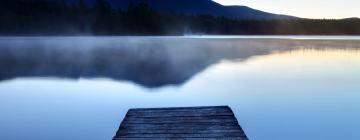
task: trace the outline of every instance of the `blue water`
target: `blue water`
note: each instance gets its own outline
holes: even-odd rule
[[[253,38],[233,37],[95,37],[2,37],[0,41],[0,140],[26,140],[70,140],[74,139],[95,140],[110,140],[115,134],[128,108],[229,105],[233,109],[240,124],[249,138],[253,140],[340,140],[360,140],[360,58],[360,40],[352,38],[332,39],[321,37],[296,38],[279,38],[259,37]]]

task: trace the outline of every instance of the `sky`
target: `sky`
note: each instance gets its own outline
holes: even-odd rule
[[[306,18],[335,19],[355,17],[360,17],[360,0],[212,0],[219,3],[223,5],[243,5],[248,6],[252,8],[268,12],[279,14],[283,14],[301,17]]]

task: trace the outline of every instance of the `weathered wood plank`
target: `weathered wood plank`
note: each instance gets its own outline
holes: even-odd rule
[[[237,120],[233,119],[233,116],[209,116],[203,117],[199,116],[201,117],[161,117],[155,118],[157,117],[147,118],[143,118],[129,117],[125,118],[123,122],[124,124],[139,123],[145,124],[148,123],[237,123]]]
[[[204,120],[211,119],[233,119],[233,116],[190,116],[186,117],[127,117],[123,120],[126,121],[146,121],[161,120],[165,121],[172,120],[202,120],[206,119]]]
[[[186,137],[193,138],[214,138],[231,137],[244,137],[244,134],[238,133],[230,133],[227,132],[223,133],[214,133],[198,134],[192,133],[194,134],[187,134],[189,133],[183,134],[155,134],[141,133],[143,134],[138,133],[134,134],[130,133],[122,135],[120,135],[120,137],[127,138],[137,137],[140,138],[150,138],[154,137],[165,138],[188,138]]]
[[[185,111],[183,112],[190,111],[199,111],[197,112],[215,111],[230,112],[232,111],[228,108],[204,108],[194,109],[190,108],[174,109],[169,108],[167,109],[150,109],[146,110],[132,109],[129,110],[128,113],[141,113],[156,112],[156,113],[159,112],[180,112]]]
[[[234,123],[229,123],[225,124],[187,124],[181,124],[183,125],[175,124],[144,124],[140,125],[136,124],[129,124],[123,125],[119,128],[121,129],[123,128],[136,130],[139,129],[217,129],[215,130],[222,129],[234,129],[239,128],[239,125]]]
[[[196,111],[192,110],[194,111],[187,110],[189,111],[179,111],[173,110],[175,111],[156,111],[140,112],[128,112],[127,115],[131,116],[135,116],[140,114],[144,115],[149,114],[178,114],[205,114],[203,115],[209,114],[206,116],[212,116],[214,114],[221,113],[225,114],[229,114],[233,113],[231,111],[221,110],[216,110]]]
[[[218,133],[242,133],[244,132],[240,129],[232,128],[234,129],[159,129],[161,130],[155,129],[150,130],[148,129],[139,129],[135,130],[131,129],[120,129],[120,130],[117,134],[117,135],[136,134],[143,134],[147,133],[154,134],[199,134]]]
[[[190,111],[186,112],[177,112],[159,113],[143,113],[133,114],[129,114],[125,117],[193,117],[210,116],[231,116],[234,114],[231,112],[218,112],[214,111],[210,112],[203,112]]]
[[[204,138],[139,138],[133,137],[135,138],[115,138],[112,140],[174,140],[178,139],[185,140],[204,140]],[[240,137],[225,137],[221,138],[206,138],[206,140],[248,140],[248,138]]]
[[[145,120],[138,119],[140,120],[126,120],[122,123],[129,124],[133,123],[142,124],[155,124],[172,123],[229,123],[236,122],[236,120],[222,119],[211,119],[197,120],[185,119],[173,120],[167,119],[169,120],[163,120],[157,119],[159,120],[152,119],[154,120],[149,120],[143,119]]]
[[[174,110],[210,110],[219,109],[223,109],[232,110],[227,106],[205,106],[203,107],[177,107],[161,108],[136,108],[128,110],[130,111],[147,111],[162,110],[168,111],[171,110],[171,111]]]
[[[245,133],[239,125],[231,109],[226,106],[220,106],[218,107],[194,107],[162,108],[138,109],[130,109],[127,114],[113,140],[132,139],[226,139],[247,140]]]

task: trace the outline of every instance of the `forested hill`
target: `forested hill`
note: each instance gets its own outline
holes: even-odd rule
[[[112,8],[116,9],[120,9],[127,10],[128,6],[132,4],[136,5],[140,3],[145,3],[149,5],[149,7],[155,10],[163,12],[171,12],[183,14],[196,14],[194,15],[204,14],[216,16],[221,16],[229,18],[244,19],[290,19],[297,18],[290,16],[273,14],[257,10],[244,6],[224,6],[217,3],[211,0],[108,0],[108,1]],[[84,3],[91,5],[95,4],[96,0],[84,0]],[[75,4],[81,0],[66,0],[68,3]]]
[[[93,3],[89,5],[86,1],[77,1],[70,4],[63,0],[2,0],[0,6],[0,34],[3,35],[173,35],[196,34],[222,34],[227,35],[234,34],[249,35],[247,34],[268,35],[272,34],[275,35],[295,34],[308,35],[360,35],[360,20],[356,18],[345,19],[341,20],[316,20],[295,18],[279,19],[261,19],[255,18],[253,19],[231,18],[223,16],[208,14],[190,14],[164,11],[154,8],[147,3],[136,3],[130,4],[125,8],[117,9],[110,3],[105,0],[97,0]]]

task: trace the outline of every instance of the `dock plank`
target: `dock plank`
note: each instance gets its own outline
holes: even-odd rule
[[[209,139],[244,140],[249,140],[240,126],[231,109],[227,106],[217,106],[215,107],[188,107],[166,108],[130,109],[121,124],[118,131],[112,140],[153,139]]]

